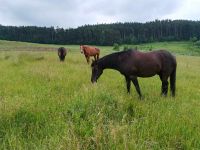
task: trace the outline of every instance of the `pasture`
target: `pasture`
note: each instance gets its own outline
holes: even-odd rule
[[[176,98],[169,97],[164,98],[160,96],[161,88],[161,83],[158,76],[150,78],[139,78],[139,82],[144,99],[140,101],[133,85],[131,85],[131,93],[129,96],[126,91],[125,79],[119,72],[112,70],[105,70],[97,84],[92,85],[90,80],[91,76],[91,69],[84,57],[80,52],[79,46],[75,45],[63,46],[71,49],[67,55],[65,62],[60,62],[56,50],[60,45],[50,45],[34,44],[19,42],[0,41],[0,149],[88,149],[194,149],[200,149],[200,67],[200,49],[196,48],[189,42],[167,42],[137,45],[139,49],[148,50],[150,46],[154,49],[161,48],[166,48],[176,55],[178,65],[177,67]],[[113,52],[111,47],[101,46],[101,56]]]

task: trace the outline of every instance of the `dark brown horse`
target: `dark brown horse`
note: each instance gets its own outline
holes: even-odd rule
[[[60,61],[64,61],[65,59],[66,53],[67,55],[67,49],[63,47],[60,47],[58,50],[58,54]]]
[[[83,45],[80,45],[81,54],[82,52],[84,54],[88,64],[90,63],[90,56],[94,56],[94,59],[97,60],[99,59],[100,51],[100,49],[95,47]]]
[[[130,50],[126,51],[120,52],[115,53],[105,56],[98,60],[93,62],[91,65],[92,69],[92,73],[91,80],[92,83],[97,82],[97,80],[101,75],[103,72],[103,70],[108,68],[118,70],[121,74],[125,76],[127,87],[127,92],[130,93],[130,84],[132,80],[137,92],[141,99],[141,93],[137,77],[151,77],[157,74],[160,78],[162,82],[162,95],[166,97],[168,90],[168,79],[170,76],[170,83],[171,95],[175,97],[175,93],[176,71],[176,65],[177,67],[176,59],[172,54],[165,50],[161,50],[149,52],[146,53],[135,50]]]

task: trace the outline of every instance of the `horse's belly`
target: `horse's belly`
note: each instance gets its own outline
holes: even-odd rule
[[[94,52],[90,52],[89,54],[90,56],[94,56],[98,53]]]
[[[149,72],[151,73],[145,73],[147,72],[143,73],[137,73],[137,76],[140,77],[145,77],[143,78],[147,77],[151,77],[156,75],[158,73],[152,72],[154,73]]]
[[[154,65],[156,66],[151,67],[153,66],[146,67],[142,67],[138,68],[136,73],[138,77],[151,77],[159,73],[160,71],[160,66],[158,65]]]

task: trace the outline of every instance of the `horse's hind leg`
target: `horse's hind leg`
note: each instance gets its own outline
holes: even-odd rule
[[[163,96],[167,96],[168,90],[168,81],[166,80],[164,81],[162,81],[162,94]]]
[[[176,67],[175,70],[171,73],[170,78],[170,84],[171,94],[174,98],[175,94],[176,82]]]
[[[161,90],[162,88],[161,95],[163,96],[167,96],[168,90],[168,76],[163,75],[162,77],[160,74],[160,78],[162,82],[162,86]]]
[[[135,87],[137,92],[139,94],[140,100],[142,97],[139,85],[137,78],[135,77],[136,78],[132,78],[132,81]]]
[[[130,83],[131,81],[129,77],[125,77],[126,81],[127,88],[127,92],[130,93],[130,88],[131,84]]]

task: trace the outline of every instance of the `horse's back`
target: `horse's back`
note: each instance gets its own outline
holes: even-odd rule
[[[66,55],[67,53],[67,49],[63,47],[61,47],[58,49],[58,53],[60,53],[62,55]]]
[[[176,67],[176,60],[174,56],[169,52],[165,50],[160,50],[148,52],[143,52],[135,50],[130,50],[124,53],[122,52],[120,57],[121,61],[121,65],[124,71],[125,70],[130,70],[131,72],[135,72],[138,76],[143,77],[148,77],[156,75],[154,74],[159,74],[161,71],[170,72]]]
[[[100,49],[92,46],[84,46],[85,53],[91,56],[95,55],[100,53]]]
[[[174,63],[174,64],[176,63],[176,59],[175,56],[172,55],[169,51],[165,50],[157,50],[149,52],[133,51],[135,57],[139,56],[141,60],[146,61],[144,60],[161,61],[159,62],[165,61],[169,61],[170,63]]]

